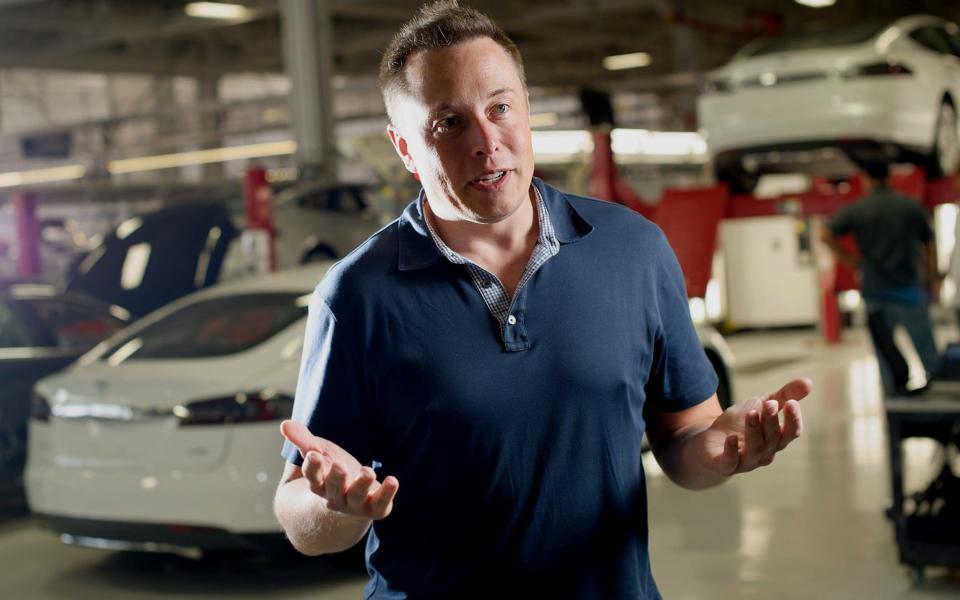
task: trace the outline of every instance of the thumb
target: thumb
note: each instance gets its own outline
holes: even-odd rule
[[[282,436],[299,448],[301,456],[305,456],[308,451],[321,449],[320,439],[312,435],[307,427],[302,424],[292,420],[284,420],[281,424],[280,428]]]

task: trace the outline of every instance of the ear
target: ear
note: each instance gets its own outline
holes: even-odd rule
[[[408,147],[407,140],[400,134],[398,130],[391,125],[387,125],[387,134],[397,153],[403,162],[407,170],[417,176],[417,171]]]

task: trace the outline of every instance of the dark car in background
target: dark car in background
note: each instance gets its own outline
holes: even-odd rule
[[[39,285],[14,285],[0,291],[0,489],[5,495],[20,489],[25,461],[27,421],[29,416],[32,388],[37,381],[70,365],[82,354],[129,323],[130,315],[124,309],[106,304],[77,293],[58,294],[52,287]]]
[[[218,282],[227,251],[238,233],[225,203],[207,202],[175,205],[128,219],[107,235],[99,246],[90,251],[67,278],[66,290],[79,292],[122,307],[139,317],[188,294]]]

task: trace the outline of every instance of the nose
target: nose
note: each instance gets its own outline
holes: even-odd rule
[[[482,118],[476,120],[473,128],[472,126],[472,155],[476,157],[490,156],[499,150],[499,132],[495,124],[486,119]]]

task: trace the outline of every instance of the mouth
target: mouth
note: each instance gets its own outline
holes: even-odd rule
[[[487,171],[475,179],[471,180],[470,185],[476,189],[483,191],[495,191],[501,188],[508,179],[510,174],[510,170],[497,170],[493,171]]]

